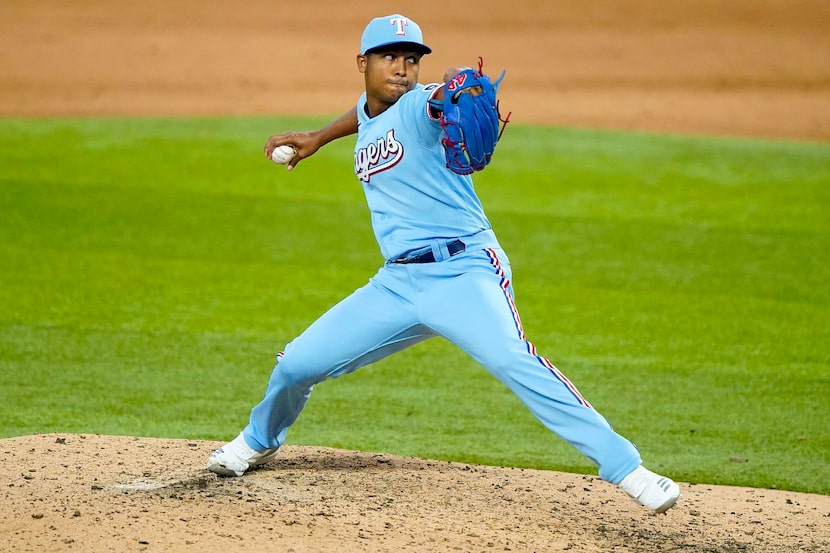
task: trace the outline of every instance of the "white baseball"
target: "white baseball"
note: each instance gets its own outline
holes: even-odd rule
[[[290,145],[283,145],[274,149],[272,153],[271,158],[274,162],[280,165],[285,165],[289,163],[294,157],[296,155],[296,151],[294,147]]]

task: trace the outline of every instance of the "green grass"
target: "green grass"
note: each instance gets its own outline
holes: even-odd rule
[[[529,337],[621,432],[637,444],[647,464],[682,481],[767,487],[830,494],[830,254],[830,144],[670,136],[509,125],[491,168],[477,176],[477,188],[512,263],[518,303]],[[317,127],[327,119],[224,119],[0,120],[0,438],[51,431],[215,439],[229,439],[245,424],[250,407],[259,400],[278,351],[324,310],[367,280],[381,263],[360,188],[352,173],[351,139],[335,142],[290,174],[261,158],[261,144],[274,131]],[[536,421],[515,397],[452,345],[435,339],[351,375],[318,385],[308,407],[289,434],[289,443],[322,445],[476,463],[595,473],[593,466]]]

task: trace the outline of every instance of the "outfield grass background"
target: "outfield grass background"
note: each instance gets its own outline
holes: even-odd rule
[[[339,140],[289,173],[261,157],[266,136],[283,130],[319,127],[327,118],[0,120],[0,437],[49,432],[78,432],[222,440],[232,438],[246,422],[249,408],[260,399],[277,352],[328,307],[367,281],[382,261],[374,242],[362,193],[352,171],[350,139]],[[477,188],[512,263],[518,304],[528,336],[620,431],[638,445],[647,464],[683,481],[768,487],[830,494],[830,267],[830,148],[829,144],[673,136],[510,125],[490,168],[476,177]],[[451,344],[435,339],[349,376],[321,384],[289,436],[290,444],[313,444],[468,462],[593,473],[594,467],[536,421],[514,396]]]

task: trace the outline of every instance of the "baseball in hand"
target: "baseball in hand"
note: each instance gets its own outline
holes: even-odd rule
[[[290,145],[283,145],[274,149],[271,155],[271,159],[276,163],[280,165],[285,165],[289,163],[294,157],[296,155],[296,151],[294,147]]]

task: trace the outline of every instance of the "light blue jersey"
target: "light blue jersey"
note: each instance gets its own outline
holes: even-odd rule
[[[491,228],[469,176],[458,175],[446,168],[440,137],[442,132],[439,122],[430,115],[427,102],[439,88],[438,84],[423,85],[419,84],[380,115],[370,119],[366,112],[366,94],[361,95],[357,105],[358,121],[358,136],[354,152],[355,173],[362,184],[371,214],[372,226],[383,256],[388,259],[407,251],[427,246],[432,239],[466,237]]]

